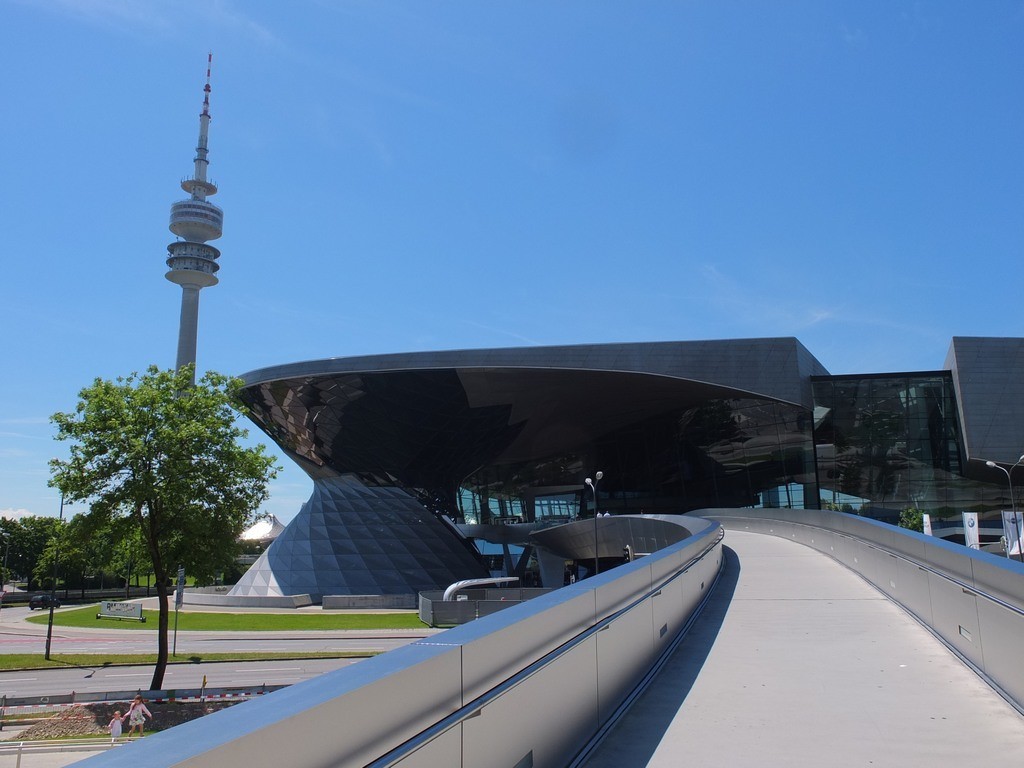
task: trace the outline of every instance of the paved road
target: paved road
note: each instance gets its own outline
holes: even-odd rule
[[[306,652],[385,652],[438,632],[425,628],[414,630],[348,630],[269,632],[177,632],[176,652],[178,657],[229,652],[261,652],[282,654]],[[164,687],[198,687],[206,673],[209,686],[292,683],[349,664],[354,660],[331,660],[273,661],[172,665],[168,669]],[[151,667],[94,669],[71,668],[41,671],[0,673],[0,693],[19,696],[42,696],[79,691],[128,690],[147,687],[153,671]],[[101,628],[54,628],[50,647],[54,654],[89,653],[155,653],[158,633],[154,630],[120,629],[114,626]],[[25,606],[0,610],[0,654],[42,653],[45,648],[46,626],[26,623],[30,613]]]
[[[178,632],[176,649],[178,655],[250,651],[282,653],[305,651],[387,651],[430,634],[419,630],[371,632],[360,631],[274,632],[236,632],[230,633]],[[62,629],[53,633],[51,652],[58,654],[81,653],[155,653],[157,645],[156,631],[142,630],[117,632],[89,630],[95,634]],[[0,625],[0,653],[42,653],[45,648],[45,626],[42,633],[24,632],[23,626],[11,628],[6,621]]]
[[[220,662],[196,664],[173,664],[168,666],[164,681],[164,689],[200,688],[205,674],[208,688],[271,685],[289,685],[358,662],[360,659],[304,659],[300,660],[245,662]],[[71,693],[76,693],[144,690],[148,688],[154,668],[150,665],[117,667],[71,667],[56,669],[0,672],[0,692],[13,697],[37,697]]]
[[[412,630],[338,630],[267,632],[218,632],[178,631],[177,636],[177,654],[181,655],[220,652],[254,651],[282,653],[304,651],[386,651],[440,631],[424,628]],[[50,647],[53,653],[155,653],[157,632],[149,629],[117,629],[117,623],[100,628],[69,628],[54,626]],[[41,653],[45,648],[46,625],[28,624],[25,620],[31,613],[24,607],[4,609],[0,614],[0,654]]]
[[[1024,758],[1024,718],[933,636],[886,597],[834,560],[794,542],[766,535],[729,531],[726,536],[727,571],[702,616],[655,680],[616,727],[585,768],[675,768],[679,766],[788,767],[928,766],[932,768],[1018,766]]]

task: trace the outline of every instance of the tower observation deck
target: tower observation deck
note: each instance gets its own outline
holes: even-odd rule
[[[193,176],[180,182],[182,189],[190,195],[189,199],[176,202],[171,206],[169,230],[179,238],[168,245],[167,265],[169,269],[165,276],[170,281],[182,287],[182,298],[176,364],[176,369],[195,362],[198,324],[199,290],[217,284],[219,250],[206,243],[221,237],[223,228],[223,210],[206,199],[217,192],[217,186],[207,179],[208,155],[209,101],[212,58],[209,54],[207,73]]]

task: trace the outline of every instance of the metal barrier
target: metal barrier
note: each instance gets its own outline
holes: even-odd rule
[[[145,691],[140,689],[100,692],[72,692],[65,694],[14,697],[4,694],[0,699],[0,726],[5,714],[20,714],[33,711],[59,711],[70,706],[89,703],[129,701],[140,694],[148,701],[157,703],[232,698],[248,698],[284,688],[286,685],[263,685],[257,686],[249,686],[185,689],[171,689],[155,691]]]
[[[374,658],[146,738],[131,747],[86,759],[85,766],[176,766],[192,768],[257,765],[320,766],[435,766],[477,768],[484,765],[563,768],[584,755],[594,739],[610,726],[672,648],[713,587],[722,566],[722,526],[704,520],[664,516],[664,525],[685,525],[694,535],[650,556]]]
[[[41,741],[0,741],[0,758],[15,756],[14,768],[22,768],[22,761],[24,756],[29,756],[69,752],[90,752],[105,751],[128,742],[123,738],[112,742],[111,737],[91,739],[76,739]]]
[[[933,537],[856,515],[822,510],[756,509],[707,509],[694,513],[721,522],[727,530],[744,530],[783,537],[816,549],[850,568],[903,607],[934,634],[1019,711],[1024,712],[1024,668],[1019,638],[1024,637],[1024,564]]]
[[[516,588],[505,589],[465,589],[459,596],[466,598],[450,602],[443,599],[444,591],[440,590],[421,592],[419,596],[419,607],[418,614],[421,621],[431,627],[459,625],[513,606],[520,603],[551,592],[551,588]]]

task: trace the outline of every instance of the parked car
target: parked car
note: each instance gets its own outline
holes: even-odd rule
[[[52,602],[52,607],[57,608],[61,607],[61,602],[57,598],[45,593],[32,595],[29,601],[29,610],[49,608]]]

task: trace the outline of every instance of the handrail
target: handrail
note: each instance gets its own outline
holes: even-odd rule
[[[474,586],[479,586],[509,582],[519,582],[519,577],[494,577],[490,578],[481,578],[462,580],[451,584],[445,591],[443,597],[443,602],[448,602],[453,600],[455,594],[462,589]]]
[[[519,685],[553,662],[609,626],[623,615],[650,598],[661,592],[668,584],[681,577],[695,564],[702,560],[715,550],[726,533],[720,527],[713,542],[683,564],[670,576],[651,588],[644,594],[538,659],[506,680],[436,723],[411,739],[366,765],[366,768],[389,768],[418,750],[455,726],[477,715],[485,706]]]
[[[96,737],[94,738],[54,739],[50,740],[16,740],[0,741],[0,755],[15,751],[29,750],[37,752],[49,752],[74,751],[74,747],[90,748],[107,747],[123,744],[129,741],[125,736],[113,742],[110,737]]]
[[[1020,667],[1018,638],[1024,630],[1024,566],[1019,563],[873,520],[837,512],[805,510],[801,516],[789,510],[707,510],[697,513],[706,518],[717,520],[728,528],[775,536],[800,543],[828,555],[858,574],[898,604],[984,680],[1012,706],[1024,715],[1024,670]]]
[[[870,548],[896,558],[937,576],[947,581],[995,603],[1002,607],[1007,609],[1020,616],[1024,617],[1024,609],[970,583],[964,581],[927,563],[920,561],[901,552],[890,549],[876,542],[849,534],[839,530],[812,525],[782,518],[773,518],[783,523],[807,529],[827,530],[834,535],[853,541],[859,542]],[[738,516],[729,516],[729,520],[753,520],[762,521],[770,518],[762,517],[746,517]]]
[[[1006,601],[1001,598],[934,567],[928,564],[906,555],[865,539],[860,539],[840,531],[831,531],[836,535],[840,536],[852,541],[859,541],[871,548],[908,563],[937,576],[947,581],[995,603],[1023,617],[1024,612],[1021,608]],[[799,525],[805,528],[812,528],[817,527],[801,523],[789,522],[793,525]]]

